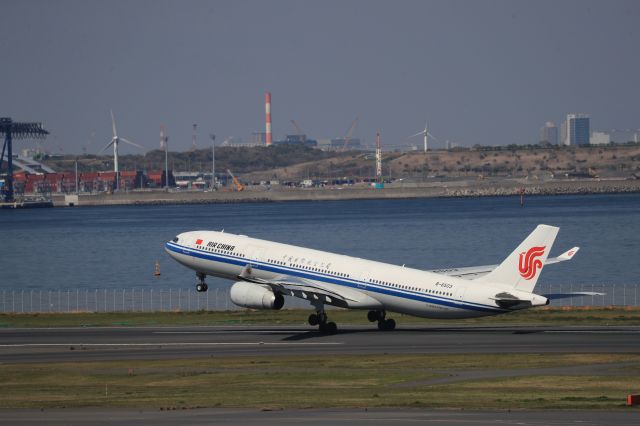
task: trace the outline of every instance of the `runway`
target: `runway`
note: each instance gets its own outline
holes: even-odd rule
[[[391,353],[395,354],[484,353],[638,353],[640,349],[640,327],[550,327],[504,326],[496,327],[466,326],[444,327],[404,326],[392,332],[381,332],[371,326],[343,326],[336,335],[321,335],[309,326],[240,326],[187,327],[105,327],[14,329],[0,329],[0,362],[8,364],[30,362],[52,363],[126,359],[175,359],[212,356],[313,355]],[[637,410],[593,411],[589,410],[559,411],[500,411],[436,410],[401,408],[375,409],[324,409],[263,411],[255,409],[209,408],[170,411],[155,409],[76,408],[72,409],[0,409],[0,418],[11,424],[85,424],[89,422],[97,424],[198,424],[223,423],[298,424],[302,422],[313,424],[385,424],[414,423],[462,425],[471,424],[537,425],[629,425],[637,423]],[[625,374],[623,368],[629,363],[619,362],[599,365],[580,365],[573,367],[547,367],[534,370],[521,369],[461,370],[422,382],[408,382],[407,386],[427,386],[479,379],[488,380],[531,374],[594,375],[604,376]]]
[[[0,329],[0,362],[68,362],[90,360],[193,358],[211,356],[238,356],[316,354],[425,353],[627,353],[640,352],[640,326],[624,327],[491,327],[469,326],[443,327],[402,327],[392,332],[379,331],[372,326],[343,326],[336,335],[322,335],[307,326],[244,326],[181,327],[104,327],[16,329]]]

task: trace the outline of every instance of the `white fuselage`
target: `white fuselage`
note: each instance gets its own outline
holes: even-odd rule
[[[314,281],[341,291],[355,291],[365,294],[379,303],[379,308],[389,311],[423,317],[440,318],[465,318],[499,314],[511,311],[496,304],[495,295],[506,290],[521,298],[530,298],[533,294],[506,289],[501,285],[467,280],[415,269],[327,252],[221,232],[207,231],[193,231],[181,234],[173,241],[167,242],[165,248],[170,256],[182,264],[198,272],[236,281],[245,267],[250,264],[253,276],[265,280],[273,280],[284,275]],[[353,306],[362,309],[372,309],[376,306]]]

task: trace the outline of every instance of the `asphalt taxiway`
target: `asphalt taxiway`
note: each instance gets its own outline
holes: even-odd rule
[[[477,425],[528,426],[556,425],[560,426],[637,425],[638,411],[601,411],[597,410],[579,411],[574,410],[562,411],[486,411],[395,409],[317,409],[264,411],[253,409],[224,409],[214,408],[168,411],[141,409],[87,409],[13,410],[0,410],[0,418],[9,424],[22,425],[83,425],[87,424],[98,425],[124,424],[137,425],[153,424],[158,426],[179,424],[198,425],[223,424],[253,424],[270,425],[293,424],[318,425],[371,425],[419,424],[459,426]]]
[[[391,332],[380,331],[370,326],[343,326],[336,335],[322,335],[310,327],[294,326],[219,326],[191,327],[123,327],[33,328],[0,329],[0,362],[64,362],[89,360],[140,359],[173,359],[212,356],[318,354],[425,353],[638,353],[640,349],[640,327],[545,327],[509,326],[490,327],[470,326],[440,327],[406,326]]]

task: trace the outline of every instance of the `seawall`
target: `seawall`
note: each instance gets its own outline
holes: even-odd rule
[[[82,194],[77,196],[53,195],[54,206],[87,206],[132,205],[195,204],[220,203],[347,200],[360,199],[389,199],[447,197],[512,196],[519,195],[522,188],[526,195],[558,195],[612,193],[629,193],[640,192],[640,180],[576,180],[574,181],[551,181],[539,183],[520,183],[512,181],[495,182],[481,181],[472,181],[437,183],[393,184],[381,189],[358,186],[347,186],[339,188],[286,188],[268,189],[264,188],[248,189],[242,192],[222,191],[207,192],[197,191],[135,191],[110,194]]]

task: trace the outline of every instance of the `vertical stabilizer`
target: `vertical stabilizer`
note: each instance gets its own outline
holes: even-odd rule
[[[559,230],[560,228],[546,225],[538,225],[534,231],[495,269],[487,275],[481,278],[482,281],[497,283],[509,286],[521,291],[532,292],[535,286]]]

